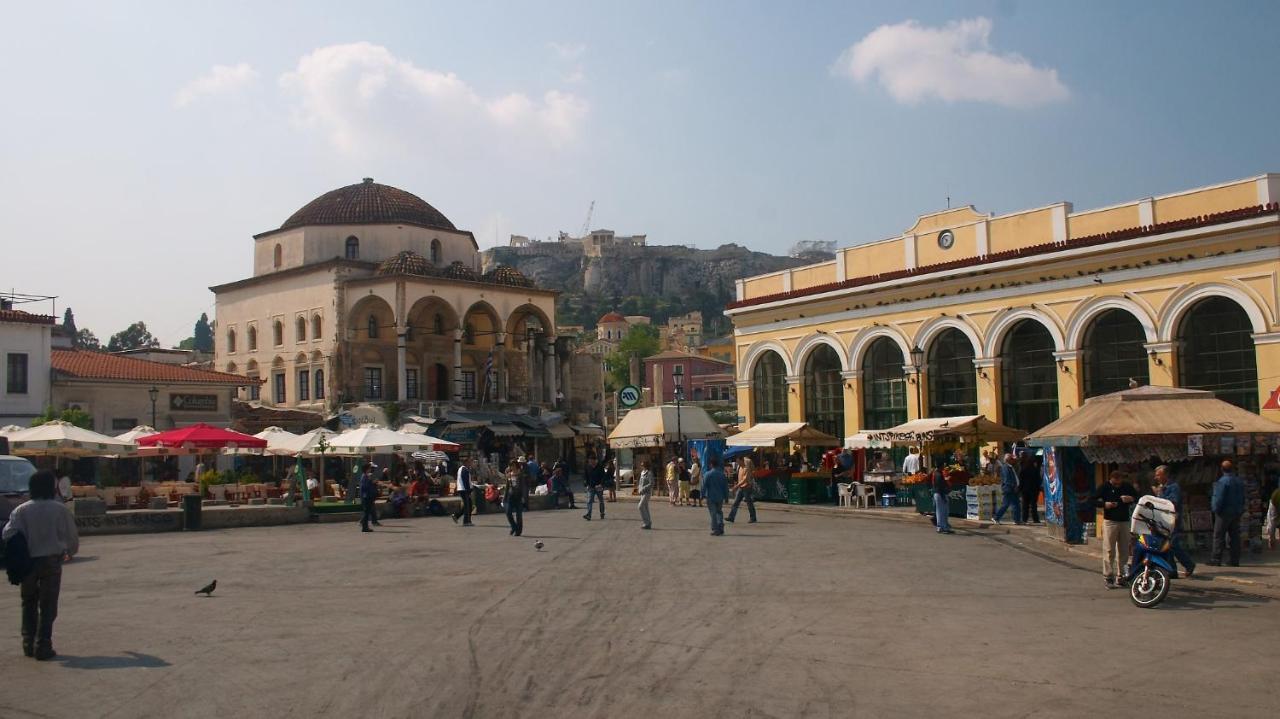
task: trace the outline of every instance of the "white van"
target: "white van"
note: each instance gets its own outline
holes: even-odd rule
[[[13,509],[29,499],[29,479],[37,471],[33,464],[25,458],[9,455],[0,455],[0,526],[7,522],[9,516]]]

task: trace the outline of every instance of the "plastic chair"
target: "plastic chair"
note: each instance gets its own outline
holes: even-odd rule
[[[870,484],[856,483],[854,485],[855,497],[859,507],[867,508],[876,506],[877,501],[876,492],[876,487]]]
[[[838,493],[838,502],[839,506],[852,506],[853,502],[852,483],[837,483]]]

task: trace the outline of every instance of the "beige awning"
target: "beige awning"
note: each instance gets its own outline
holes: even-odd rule
[[[136,443],[97,433],[60,420],[54,420],[15,433],[8,436],[12,454],[24,456],[43,456],[84,457],[129,455],[137,450]]]
[[[557,423],[545,427],[553,439],[572,439],[576,436],[573,430],[567,425],[563,423]]]
[[[1143,386],[1088,399],[1079,409],[1042,428],[1028,437],[1028,443],[1037,446],[1087,446],[1156,444],[1162,440],[1185,444],[1187,435],[1259,434],[1280,435],[1280,424],[1216,398],[1212,392],[1159,386]]]
[[[571,428],[576,434],[584,436],[604,436],[605,434],[604,430],[601,426],[593,424],[589,424],[585,425],[571,425]]]
[[[889,429],[864,432],[870,442],[888,442],[896,444],[906,444],[948,440],[959,440],[968,443],[999,442],[1013,442],[1023,440],[1027,434],[1024,430],[1009,427],[989,420],[983,415],[916,419]]]
[[[784,442],[794,442],[802,445],[815,446],[837,446],[841,443],[839,439],[818,430],[803,422],[793,423],[760,423],[746,429],[730,437],[725,444],[729,446],[762,447],[775,447]]]
[[[608,436],[608,446],[615,448],[657,447],[674,442],[693,440],[722,438],[726,435],[702,407],[682,405],[678,410],[674,404],[631,410]]]

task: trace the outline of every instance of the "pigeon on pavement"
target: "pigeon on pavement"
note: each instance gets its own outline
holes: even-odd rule
[[[544,544],[541,540],[537,540],[534,544],[536,551],[540,551],[544,548]]]
[[[216,588],[217,583],[215,579],[206,586],[196,591],[194,594],[198,595],[201,594],[205,594],[206,596],[210,596]]]

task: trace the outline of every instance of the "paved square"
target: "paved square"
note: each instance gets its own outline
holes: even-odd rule
[[[1260,716],[1273,714],[1280,616],[1265,596],[1230,589],[1198,590],[1194,581],[1176,582],[1169,601],[1158,610],[1140,611],[1119,591],[1106,592],[1093,564],[1028,551],[977,533],[937,536],[925,523],[820,516],[763,509],[760,524],[730,524],[725,538],[708,537],[705,510],[654,503],[655,531],[641,531],[632,501],[608,505],[606,521],[585,522],[577,511],[527,513],[525,538],[510,538],[502,515],[481,515],[471,530],[443,518],[388,521],[377,533],[361,534],[354,523],[84,539],[81,558],[67,566],[55,642],[62,661],[40,664],[19,654],[17,589],[0,592],[0,666],[7,688],[0,696],[2,717],[515,717],[1081,716],[1088,712],[1158,716]],[[211,599],[193,592],[215,577],[219,587]]]

